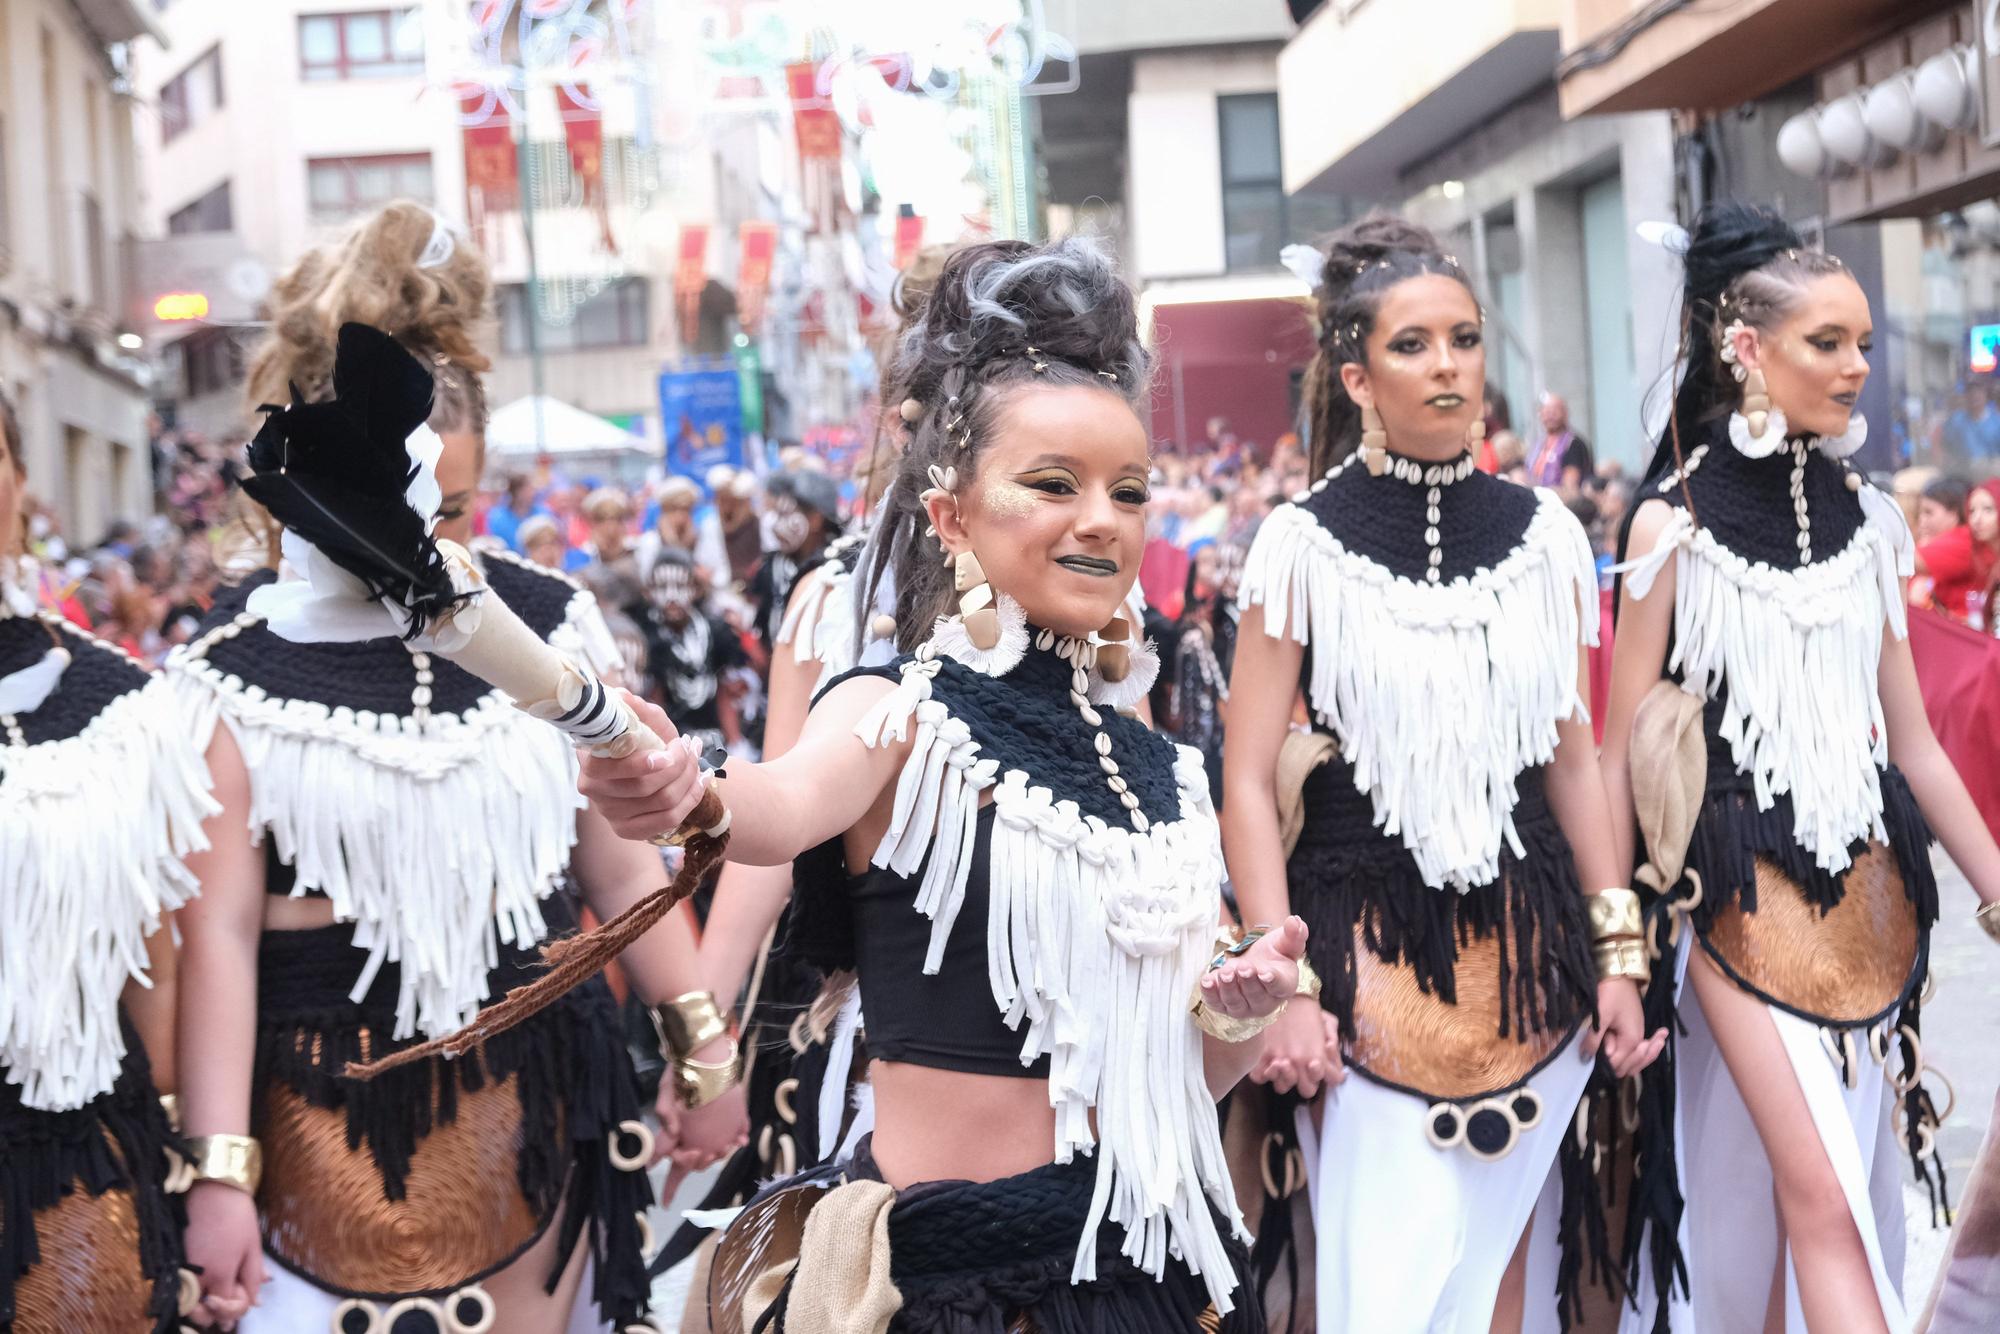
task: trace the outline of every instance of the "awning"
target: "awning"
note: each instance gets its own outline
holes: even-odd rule
[[[513,456],[609,455],[652,452],[647,442],[607,420],[550,396],[528,396],[516,400],[492,413],[485,433],[489,453]]]

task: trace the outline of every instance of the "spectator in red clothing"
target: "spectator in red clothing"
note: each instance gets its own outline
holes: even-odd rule
[[[1986,481],[1964,494],[1962,521],[1918,547],[1918,572],[1931,578],[1931,602],[1947,615],[1964,623],[1968,618],[1967,594],[1982,592],[1989,586],[2000,558],[2000,479]],[[1933,501],[1928,488],[1925,497],[1926,507]]]

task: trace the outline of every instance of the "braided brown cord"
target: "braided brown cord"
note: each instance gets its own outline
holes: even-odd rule
[[[499,1002],[480,1011],[468,1026],[446,1037],[411,1046],[374,1061],[349,1063],[343,1073],[348,1078],[368,1081],[387,1071],[436,1056],[452,1059],[463,1056],[495,1036],[517,1026],[605,968],[630,945],[693,893],[707,873],[722,861],[730,838],[726,832],[716,837],[698,833],[688,841],[682,866],[670,884],[654,891],[591,932],[551,942],[542,952],[550,971],[532,983],[512,989]],[[724,821],[726,811],[719,794],[711,788],[686,820],[697,829],[713,828]]]

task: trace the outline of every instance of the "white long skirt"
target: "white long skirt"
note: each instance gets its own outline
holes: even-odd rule
[[[1299,1112],[1299,1130],[1308,1167],[1316,1240],[1317,1334],[1487,1334],[1502,1277],[1531,1219],[1537,1224],[1530,1243],[1527,1330],[1532,1334],[1556,1330],[1556,1227],[1561,1195],[1556,1159],[1593,1068],[1577,1037],[1528,1082],[1542,1101],[1543,1117],[1503,1159],[1483,1163],[1461,1147],[1437,1150],[1426,1137],[1428,1102],[1353,1074],[1323,1097],[1323,1130],[1316,1135],[1309,1111]]]
[[[1678,1234],[1690,1291],[1673,1293],[1669,1314],[1672,1334],[1761,1334],[1779,1254],[1779,1230],[1770,1162],[1686,974],[1693,935],[1684,933],[1676,974],[1677,1013],[1688,1031],[1677,1039],[1675,1152],[1685,1206]],[[1795,1134],[1816,1134],[1828,1154],[1868,1257],[1878,1301],[1889,1330],[1901,1334],[1910,1327],[1901,1292],[1905,1238],[1900,1153],[1890,1123],[1893,1090],[1865,1040],[1854,1043],[1861,1074],[1850,1090],[1814,1024],[1766,1005],[1811,1114],[1812,1125],[1797,1127]],[[1627,1310],[1622,1334],[1650,1334],[1658,1305],[1649,1265],[1642,1263],[1637,1312]],[[1809,1334],[1800,1307],[1796,1274],[1786,1253],[1786,1334]]]

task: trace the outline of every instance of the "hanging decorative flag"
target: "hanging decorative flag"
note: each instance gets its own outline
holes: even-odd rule
[[[898,270],[907,269],[921,246],[924,232],[924,218],[910,213],[901,213],[896,220],[893,264]]]
[[[602,197],[603,159],[603,123],[599,111],[589,100],[588,87],[559,85],[556,91],[573,174],[581,184],[585,203],[593,203]]]
[[[683,344],[691,344],[695,339],[701,294],[707,283],[707,252],[709,229],[706,224],[687,224],[682,227],[675,276],[675,291],[680,309]]]
[[[773,266],[778,229],[774,222],[763,220],[745,220],[740,225],[740,255],[737,284],[738,319],[745,330],[755,330],[761,322]]]
[[[794,112],[795,132],[801,158],[807,160],[838,160],[841,155],[841,129],[838,115],[829,102],[817,89],[817,64],[809,61],[787,65],[786,70],[787,85]]]
[[[469,218],[475,221],[487,213],[514,207],[518,192],[518,161],[505,102],[491,97],[485,89],[460,88],[459,97],[463,127],[463,145]]]

